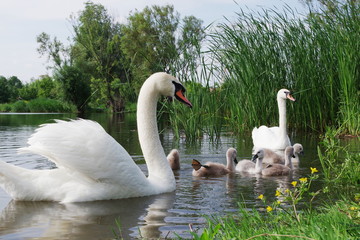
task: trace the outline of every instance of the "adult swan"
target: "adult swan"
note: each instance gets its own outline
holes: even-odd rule
[[[289,90],[285,89],[280,89],[277,94],[277,99],[279,115],[279,126],[273,127],[261,126],[258,128],[255,127],[252,132],[252,138],[254,146],[253,150],[255,152],[261,148],[266,148],[270,149],[274,151],[283,151],[286,147],[291,145],[290,139],[287,134],[286,113],[286,99],[293,101],[295,101],[291,94]]]
[[[145,176],[124,148],[113,139],[98,123],[88,120],[56,121],[56,123],[42,125],[28,140],[29,147],[21,149],[22,152],[29,152],[39,154],[46,157],[56,164],[58,168],[49,170],[31,170],[22,168],[0,161],[0,186],[4,188],[14,200],[75,202],[116,199],[151,195],[175,191],[175,179],[159,139],[156,117],[157,102],[160,96],[174,97],[192,108],[191,104],[183,95],[185,89],[177,79],[165,73],[155,73],[145,81],[140,91],[137,108],[137,124],[140,143],[143,154],[147,164],[149,176]]]

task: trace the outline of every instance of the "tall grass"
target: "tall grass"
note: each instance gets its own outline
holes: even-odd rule
[[[219,30],[211,35],[212,41],[211,49],[216,59],[226,71],[225,82],[220,89],[228,96],[219,102],[224,103],[220,110],[231,120],[232,129],[252,128],[261,124],[277,124],[278,118],[276,99],[276,92],[281,88],[290,88],[299,102],[288,104],[288,120],[292,127],[307,130],[318,130],[323,131],[327,125],[342,124],[344,131],[354,134],[359,134],[360,63],[359,58],[360,46],[359,42],[360,30],[360,7],[358,2],[349,2],[329,12],[324,11],[301,18],[296,18],[294,12],[289,8],[282,13],[271,10],[265,10],[259,13],[248,13],[241,11],[237,14],[237,22],[228,22],[219,25]]]
[[[205,54],[199,51],[198,54],[199,58],[199,62],[195,65],[188,68],[188,72],[179,71],[181,74],[177,76],[184,84],[187,90],[186,96],[193,104],[192,110],[179,104],[173,104],[167,105],[167,109],[170,113],[170,121],[174,131],[178,137],[182,134],[186,135],[187,139],[191,141],[202,138],[205,133],[207,135],[212,139],[219,137],[226,122],[225,117],[222,113],[222,109],[224,104],[223,100],[226,93],[213,86],[213,77],[217,74],[218,70],[214,62],[214,58],[210,58],[208,54]],[[176,65],[182,65],[180,62]]]
[[[289,8],[282,11],[268,10],[251,14],[240,10],[235,21],[222,23],[209,33],[207,45],[210,50],[197,53],[201,60],[198,64],[187,68],[186,72],[179,70],[179,79],[184,82],[188,90],[187,94],[194,107],[190,110],[179,105],[170,105],[170,121],[177,135],[184,134],[191,140],[202,137],[204,133],[213,138],[218,137],[225,126],[235,133],[265,124],[274,126],[278,124],[278,110],[276,100],[276,92],[282,88],[291,89],[297,101],[293,103],[287,102],[289,129],[324,132],[327,126],[341,127],[344,134],[360,135],[360,127],[360,50],[360,5],[358,1],[348,1],[329,10],[325,10],[300,17]],[[176,66],[183,66],[182,61]]]

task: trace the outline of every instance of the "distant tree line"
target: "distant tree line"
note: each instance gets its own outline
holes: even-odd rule
[[[39,54],[48,58],[48,66],[53,72],[52,76],[43,76],[29,83],[24,84],[16,77],[0,77],[0,103],[15,101],[19,99],[27,100],[40,97],[60,99],[73,103],[82,112],[89,106],[95,108],[108,108],[115,112],[124,110],[126,102],[135,102],[139,90],[144,80],[153,72],[166,71],[176,75],[196,68],[200,63],[201,42],[206,38],[202,20],[189,16],[181,18],[172,5],[147,7],[141,11],[136,10],[128,16],[126,23],[120,24],[108,13],[104,6],[90,2],[86,2],[84,10],[75,15],[70,16],[70,20],[74,34],[70,40],[71,44],[67,47],[55,37],[51,37],[46,33],[42,33],[37,36]]]

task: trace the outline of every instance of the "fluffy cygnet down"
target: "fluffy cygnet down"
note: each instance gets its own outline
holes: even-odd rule
[[[198,177],[213,177],[225,175],[231,172],[235,172],[235,166],[237,151],[233,148],[229,148],[226,153],[227,165],[225,166],[226,165],[220,163],[208,162],[204,165],[202,164],[198,161],[194,159],[192,163],[193,170],[192,175]]]
[[[248,160],[246,159],[239,161],[237,165],[236,166],[236,171],[239,172],[254,174],[260,174],[262,170],[262,157],[257,157],[259,156],[259,152],[253,156],[252,160]],[[265,152],[262,149],[261,148],[261,153]]]
[[[262,169],[261,174],[264,176],[276,176],[287,175],[291,173],[293,168],[291,160],[294,154],[294,149],[292,146],[288,146],[285,150],[285,165],[279,164],[275,164],[277,163],[267,165],[266,167]],[[261,150],[255,155],[258,155],[258,158],[263,158],[264,151],[262,150]]]
[[[167,154],[167,159],[172,170],[179,170],[180,168],[180,155],[178,150],[176,149],[172,149],[168,155]]]
[[[263,163],[273,164],[276,163],[283,164],[285,163],[285,159],[284,155],[277,153],[269,149],[263,147],[264,153]],[[303,147],[301,144],[297,143],[293,145],[294,151],[294,157],[291,158],[292,163],[299,163],[300,161],[300,156],[299,158],[300,153],[302,155],[304,154]]]

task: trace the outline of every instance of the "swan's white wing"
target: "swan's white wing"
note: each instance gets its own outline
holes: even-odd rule
[[[278,127],[273,127],[261,126],[258,128],[255,127],[252,131],[252,141],[253,139],[254,150],[256,150],[260,148],[268,148],[275,151],[285,149],[286,147],[291,145],[288,135],[284,140],[282,136],[281,138],[280,128]]]
[[[66,168],[70,174],[74,172],[80,173],[86,177],[96,181],[108,181],[110,182],[119,181],[123,182],[136,180],[131,178],[136,177],[138,182],[147,179],[124,148],[113,139],[97,122],[81,119],[76,120],[66,121],[56,120],[57,123],[45,124],[38,128],[34,134],[29,138],[28,143],[30,146],[20,149],[20,152],[30,152],[44,156],[53,162],[60,168]]]

